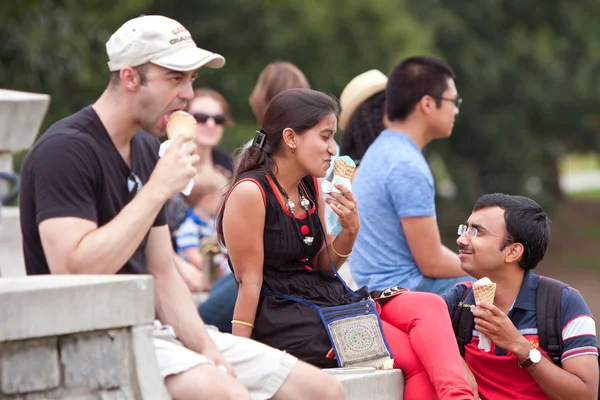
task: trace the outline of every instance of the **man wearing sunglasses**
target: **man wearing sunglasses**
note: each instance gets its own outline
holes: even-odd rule
[[[192,83],[200,66],[219,68],[224,64],[224,57],[197,47],[187,29],[176,21],[160,16],[143,16],[128,21],[112,35],[106,45],[111,75],[109,86],[95,103],[53,125],[31,149],[23,165],[20,211],[27,274],[151,274],[154,278],[157,319],[154,341],[158,369],[171,396],[177,399],[239,399],[262,398],[287,399],[316,398],[341,399],[343,395],[339,381],[290,355],[251,340],[224,334],[204,325],[196,310],[189,292],[175,266],[174,255],[163,207],[168,198],[180,192],[194,175],[199,158],[195,153],[194,132],[179,135],[166,153],[158,161],[159,137],[164,134],[167,118],[174,111],[183,109],[193,96]]]
[[[551,280],[535,275],[532,271],[543,258],[550,239],[549,219],[539,205],[529,198],[499,194],[488,194],[479,199],[467,221],[458,228],[461,268],[474,278],[480,279],[486,277],[497,284],[493,304],[478,304],[479,309],[469,309],[475,302],[470,283],[460,284],[443,296],[449,307],[461,351],[477,382],[481,399],[506,400],[569,399],[596,400],[598,391],[598,355],[595,322],[587,305],[579,292],[557,281],[556,308],[560,315],[555,322],[557,341],[562,343],[562,353],[558,352],[554,363],[549,357],[548,347],[541,338],[542,334],[550,335],[552,327],[541,315],[551,313],[546,304],[553,303],[549,296],[540,299],[537,292]],[[479,348],[479,334],[487,336],[492,342],[489,353]],[[460,322],[460,318],[470,318],[471,327],[465,332],[466,322]],[[546,326],[539,326],[541,320]]]
[[[457,283],[469,279],[460,268],[458,255],[442,244],[436,218],[434,177],[422,152],[425,146],[433,140],[450,137],[462,101],[455,86],[453,70],[441,60],[425,57],[413,57],[402,61],[390,73],[386,88],[388,128],[382,132],[365,153],[355,177],[353,188],[360,210],[360,222],[361,226],[349,264],[355,282],[359,285],[381,290],[389,287],[398,286],[413,290],[442,294]]]

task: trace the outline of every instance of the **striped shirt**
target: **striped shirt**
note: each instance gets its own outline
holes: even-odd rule
[[[181,224],[175,234],[175,240],[178,252],[183,258],[185,249],[192,248],[196,248],[200,247],[200,240],[205,237],[211,236],[216,234],[215,226],[213,221],[206,221],[194,213],[193,209],[190,209],[186,217]]]
[[[481,399],[508,400],[520,399],[527,400],[549,399],[527,371],[519,367],[516,356],[492,344],[491,352],[487,353],[477,348],[480,333],[474,329],[472,341],[465,346],[465,359],[477,381]],[[561,318],[563,349],[562,362],[581,355],[598,355],[595,322],[590,310],[580,293],[571,287],[567,287],[563,291],[561,298]],[[531,342],[534,347],[539,347],[539,341],[536,316],[536,294],[541,278],[530,271],[526,271],[516,302],[509,311],[508,316],[521,334]],[[472,283],[465,283],[456,286],[443,296],[452,316],[459,302]],[[462,303],[475,304],[472,291]],[[547,353],[540,347],[540,352],[546,357]]]

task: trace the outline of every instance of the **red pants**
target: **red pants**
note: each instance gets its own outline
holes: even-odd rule
[[[457,400],[473,400],[474,396],[470,386],[464,375],[462,362],[451,323],[446,303],[438,295],[420,292],[405,292],[391,299],[382,307],[381,316],[385,337],[394,356],[394,366],[402,370],[405,376],[404,400],[410,400]]]

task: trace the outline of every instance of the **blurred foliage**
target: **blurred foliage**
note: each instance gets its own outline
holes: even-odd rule
[[[482,193],[495,191],[530,195],[549,208],[561,194],[558,184],[558,160],[567,153],[581,151],[596,151],[600,149],[599,119],[600,59],[597,17],[600,13],[600,3],[590,0],[583,0],[576,3],[553,0],[542,2],[530,0],[499,1],[495,0],[451,2],[436,0],[423,0],[410,3],[411,12],[435,27],[435,46],[455,69],[459,91],[465,100],[451,140],[434,143],[429,150],[441,152],[454,181],[458,184],[461,204],[470,204]]]
[[[125,20],[139,15],[140,9],[148,4],[150,0],[129,0],[125,2],[117,0],[21,0],[16,2],[8,1],[0,2],[0,38],[2,42],[0,49],[0,84],[1,88],[51,94],[52,98],[49,110],[41,129],[40,134],[53,123],[62,118],[93,102],[106,87],[109,75],[105,45],[109,37]],[[19,170],[24,153],[15,157],[15,169]]]
[[[312,87],[338,96],[351,78],[369,69],[376,68],[386,72],[402,58],[417,53],[433,53],[435,49],[431,45],[432,29],[427,29],[406,11],[405,0],[388,1],[384,0],[299,0],[205,0],[199,3],[186,0],[174,0],[169,2],[156,1],[151,11],[172,17],[183,23],[191,32],[199,46],[223,54],[226,58],[226,66],[220,70],[201,69],[197,85],[208,85],[222,92],[231,104],[232,111],[237,120],[253,121],[253,117],[248,104],[248,98],[262,69],[271,62],[277,60],[290,61],[299,67],[306,75]]]
[[[501,0],[456,1],[424,0],[410,2],[406,0],[206,0],[130,0],[126,2],[114,0],[24,0],[0,4],[0,81],[5,88],[52,94],[52,104],[43,128],[95,100],[106,86],[108,75],[104,43],[125,20],[140,14],[162,14],[179,20],[190,30],[199,46],[223,54],[228,62],[221,70],[201,69],[197,86],[209,86],[223,93],[230,103],[237,126],[227,131],[222,147],[231,150],[252,137],[255,126],[248,104],[248,97],[262,68],[274,60],[291,61],[304,71],[312,87],[338,96],[347,82],[358,74],[374,67],[386,73],[402,58],[418,54],[437,56],[449,62],[457,74],[456,83],[464,102],[451,139],[434,142],[427,150],[427,154],[443,161],[442,172],[457,185],[457,197],[452,200],[439,199],[440,223],[455,226],[457,213],[464,216],[483,192],[499,191],[532,196],[548,207],[561,195],[557,178],[559,157],[574,151],[597,152],[600,148],[600,23],[600,2],[593,0],[567,1]]]

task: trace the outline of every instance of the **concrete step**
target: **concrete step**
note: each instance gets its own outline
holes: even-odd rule
[[[346,400],[365,400],[369,399],[384,400],[403,400],[404,378],[401,370],[388,370],[386,371],[377,371],[366,373],[341,374],[337,373],[333,374],[342,382]]]

